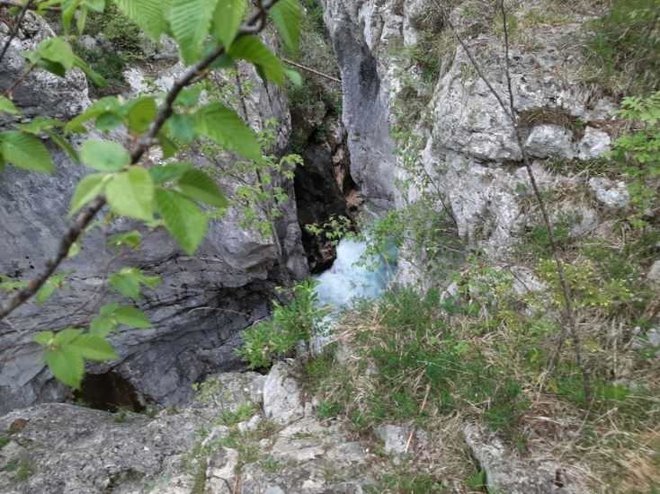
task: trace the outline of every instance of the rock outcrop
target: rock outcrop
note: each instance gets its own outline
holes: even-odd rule
[[[146,292],[139,304],[153,322],[153,330],[122,331],[112,339],[121,358],[112,364],[90,368],[94,385],[84,386],[81,398],[96,403],[108,402],[101,395],[121,397],[118,404],[142,406],[147,402],[174,404],[190,398],[190,384],[213,372],[241,367],[233,351],[240,342],[239,331],[267,315],[275,286],[280,281],[279,256],[273,241],[241,228],[238,214],[231,210],[222,220],[212,222],[206,239],[195,256],[184,256],[164,230],[143,231],[143,244],[138,252],[117,252],[105,245],[109,235],[132,230],[136,225],[126,220],[95,226],[86,234],[80,253],[63,264],[68,281],[46,305],[27,304],[0,324],[0,413],[44,401],[61,400],[69,393],[54,381],[44,366],[38,346],[31,341],[35,332],[87,324],[101,305],[113,299],[107,295],[106,276],[122,266],[136,266],[151,275],[161,275],[162,285]],[[77,181],[86,173],[83,167],[69,163],[64,155],[56,153],[57,171],[52,177],[6,168],[0,175],[0,273],[15,279],[30,279],[57,250],[59,239],[66,229],[68,204]],[[84,75],[74,70],[64,79],[36,70],[14,89],[15,103],[30,117],[38,114],[68,119],[90,104]],[[280,151],[286,148],[291,127],[285,95],[273,87],[265,87],[253,69],[241,71],[246,78],[252,78],[254,88],[246,102],[250,122],[257,128],[273,117],[280,122],[277,146]],[[35,16],[12,43],[0,70],[0,91],[17,80],[27,64],[18,52],[29,49],[53,31]],[[295,202],[290,200],[278,225],[278,233],[285,255],[286,269],[294,279],[306,275],[307,270]],[[159,83],[168,88],[178,68],[164,65]],[[140,74],[131,73],[134,85],[141,84]],[[293,182],[283,184],[293,198]],[[0,45],[7,36],[0,34]]]
[[[463,238],[496,256],[505,252],[527,220],[520,203],[529,187],[511,122],[469,60],[464,50],[454,40],[446,16],[465,41],[486,78],[508,103],[503,41],[495,32],[497,12],[476,2],[324,0],[325,17],[341,68],[344,93],[344,119],[349,135],[353,173],[367,200],[399,206],[417,199],[424,186],[417,178],[432,179],[439,188]],[[533,157],[542,187],[562,179],[544,172],[545,163],[555,160],[593,159],[609,149],[611,129],[608,124],[616,108],[611,100],[580,81],[579,73],[583,59],[576,39],[590,14],[577,11],[565,16],[564,22],[535,25],[532,44],[523,32],[512,38],[509,57],[514,103],[528,152]],[[510,15],[522,19],[555,7],[541,0],[512,5]],[[390,136],[404,113],[412,138],[394,141]],[[394,188],[395,178],[413,181],[409,193],[399,194]],[[429,51],[429,45],[417,45],[425,36],[443,50],[424,52],[416,59],[413,49]],[[403,160],[416,161],[417,175],[405,169]]]
[[[92,492],[186,494],[193,492],[220,494],[239,492],[246,494],[281,493],[363,493],[362,487],[371,482],[368,466],[371,457],[360,444],[350,439],[338,426],[323,424],[317,420],[311,404],[300,401],[293,403],[290,392],[300,399],[302,395],[286,364],[278,364],[267,377],[252,373],[225,373],[206,382],[191,405],[182,410],[168,409],[151,418],[131,413],[120,415],[63,404],[46,404],[12,412],[0,420],[0,462],[0,490],[7,494],[42,492],[52,494],[87,494]],[[285,389],[272,384],[278,382],[288,383]]]

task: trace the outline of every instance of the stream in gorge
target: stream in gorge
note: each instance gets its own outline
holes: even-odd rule
[[[396,272],[396,261],[392,262],[388,259],[397,259],[393,252],[383,256],[364,256],[368,246],[366,241],[351,239],[342,239],[337,246],[336,258],[331,268],[315,277],[318,283],[316,289],[320,305],[329,307],[335,312],[348,307],[357,300],[376,299],[384,292]]]

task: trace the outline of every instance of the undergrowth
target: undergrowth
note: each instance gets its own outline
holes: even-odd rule
[[[131,64],[144,59],[143,48],[144,41],[139,27],[123,15],[114,4],[109,4],[104,13],[91,13],[87,20],[85,32],[99,39],[99,44],[93,48],[87,47],[79,41],[76,41],[75,49],[78,54],[89,63],[91,67],[105,79],[107,86],[94,89],[99,96],[121,93],[127,86],[122,72]]]
[[[660,89],[660,0],[614,0],[606,15],[592,23],[590,36],[586,46],[586,54],[589,61],[594,81],[618,94],[645,94]]]
[[[270,366],[278,358],[290,356],[300,342],[307,343],[318,328],[319,324],[326,312],[324,308],[318,306],[315,284],[311,279],[293,287],[293,297],[287,305],[275,301],[271,318],[260,322],[243,332],[243,344],[237,351],[238,355],[244,359],[252,369],[264,369]]]
[[[660,441],[660,386],[657,349],[648,341],[658,318],[657,284],[646,276],[657,255],[657,181],[658,95],[645,99],[626,99],[622,116],[632,122],[631,132],[616,140],[605,167],[612,178],[626,182],[631,203],[623,209],[600,211],[605,221],[600,229],[575,233],[581,205],[572,214],[563,208],[576,192],[546,191],[547,205],[556,217],[555,234],[574,308],[586,368],[592,384],[592,399],[585,397],[581,371],[574,363],[572,342],[565,342],[556,366],[550,367],[562,332],[562,293],[546,229],[536,225],[527,230],[507,263],[496,263],[479,254],[472,255],[454,277],[451,290],[393,288],[378,301],[364,302],[345,314],[336,332],[342,348],[340,360],[333,349],[304,364],[307,390],[319,397],[318,415],[323,419],[341,417],[360,437],[370,437],[378,425],[397,423],[414,425],[432,434],[453,420],[480,422],[495,432],[523,456],[541,450],[576,466],[575,475],[587,476],[587,483],[604,492],[651,492],[660,480],[655,457]],[[433,231],[434,207],[418,210],[420,221],[416,224],[407,216],[388,215],[373,230],[382,241],[407,237],[420,252],[441,246],[450,230]],[[409,469],[385,474],[378,485],[382,492],[430,492],[445,485],[450,472],[440,481],[413,462]],[[429,255],[422,270],[438,285],[443,285],[433,265],[442,259]],[[580,190],[579,200],[594,201],[586,187]],[[459,480],[469,488],[478,474],[470,481],[464,474]],[[416,228],[424,234],[410,235]]]

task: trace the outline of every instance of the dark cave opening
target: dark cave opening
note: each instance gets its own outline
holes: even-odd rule
[[[130,382],[115,371],[111,371],[101,374],[93,374],[87,373],[84,378],[80,389],[74,393],[74,398],[91,408],[111,412],[116,412],[121,410],[125,410],[141,413],[145,411],[146,407],[145,401]]]

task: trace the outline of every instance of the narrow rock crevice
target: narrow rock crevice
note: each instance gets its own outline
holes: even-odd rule
[[[120,410],[129,410],[140,413],[145,411],[145,400],[131,383],[115,371],[110,371],[100,374],[86,374],[80,389],[73,394],[76,400],[80,401],[90,408],[112,412],[116,412]]]
[[[350,174],[350,157],[346,143],[346,132],[336,116],[330,114],[325,117],[321,126],[313,130],[302,152],[304,165],[297,170],[294,181],[299,223],[302,231],[302,239],[311,273],[319,273],[331,266],[336,256],[336,248],[328,238],[310,233],[306,227],[313,225],[321,226],[334,218],[344,217],[353,220],[357,213],[361,200],[360,193]]]

